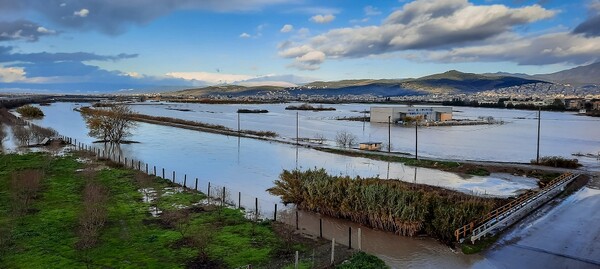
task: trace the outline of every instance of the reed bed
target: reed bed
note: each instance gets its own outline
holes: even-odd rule
[[[285,204],[294,203],[298,208],[338,218],[344,218],[377,229],[393,232],[399,235],[412,236],[425,234],[448,243],[453,241],[455,229],[474,219],[479,218],[505,201],[500,199],[484,198],[469,195],[441,188],[426,185],[409,183],[396,180],[384,180],[376,178],[366,178],[330,175],[323,169],[310,169],[305,171],[294,170],[290,171],[285,170],[280,174],[280,178],[274,182],[275,186],[267,190],[272,194],[279,196]]]

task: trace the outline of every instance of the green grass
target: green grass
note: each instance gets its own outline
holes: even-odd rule
[[[352,256],[350,260],[341,264],[336,267],[338,269],[382,269],[389,268],[383,261],[375,256],[362,252],[358,252]]]
[[[500,235],[494,235],[492,236],[488,236],[481,239],[475,242],[475,244],[471,244],[471,243],[466,241],[461,245],[461,249],[464,254],[475,254],[487,249],[494,243],[498,240],[499,236]]]
[[[148,213],[149,204],[143,202],[138,183],[134,180],[136,172],[121,168],[108,168],[97,172],[94,178],[108,190],[107,220],[100,233],[98,243],[89,251],[81,251],[75,248],[78,239],[79,216],[82,209],[82,191],[86,183],[82,173],[75,172],[86,165],[77,162],[74,157],[50,158],[43,154],[0,155],[0,268],[80,268],[88,266],[93,268],[184,268],[190,262],[197,259],[199,251],[188,244],[181,244],[184,237],[195,232],[210,229],[213,238],[207,248],[208,258],[228,268],[251,264],[255,266],[267,264],[275,257],[276,250],[284,246],[273,230],[270,223],[253,223],[246,219],[241,211],[214,207],[210,210],[193,211],[186,225],[188,232],[183,233],[179,230],[164,225]],[[41,191],[28,214],[19,216],[11,213],[10,181],[12,172],[26,169],[43,169],[45,173]],[[206,197],[202,194],[188,191],[160,197],[155,204],[175,211],[174,204],[188,206]],[[152,187],[159,191],[173,184],[156,178],[152,182]]]
[[[299,261],[298,264],[298,268],[301,269],[308,269],[312,268],[312,263],[307,261]],[[294,264],[291,264],[284,267],[282,268],[287,269],[294,269],[296,268]]]
[[[475,168],[467,171],[466,174],[468,174],[478,176],[489,176],[490,174],[491,173],[487,170],[483,168]]]

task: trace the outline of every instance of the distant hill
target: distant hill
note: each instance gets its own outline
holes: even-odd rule
[[[189,89],[177,91],[169,93],[170,95],[181,96],[197,96],[220,95],[230,95],[234,96],[241,95],[248,95],[271,91],[283,90],[286,88],[274,86],[255,86],[251,87],[235,85],[220,85],[218,86],[210,86],[199,88]]]
[[[304,85],[304,88],[330,90],[336,89],[343,93],[343,90],[355,92],[363,90],[367,93],[371,93],[378,95],[386,95],[380,90],[391,89],[403,89],[406,93],[421,94],[448,93],[455,93],[474,92],[520,85],[543,82],[541,80],[498,75],[484,75],[460,72],[455,70],[451,70],[443,73],[436,74],[414,79],[387,79],[371,80],[367,79],[357,80],[348,80],[324,82],[320,81],[311,83]],[[377,93],[373,93],[373,89],[377,89]]]
[[[376,84],[397,84],[404,80],[384,79],[357,79],[355,80],[351,80],[329,81],[317,81],[309,83],[304,85],[304,87],[329,88],[337,89],[347,87],[362,86]]]
[[[366,79],[331,81],[318,81],[306,84],[300,87],[293,87],[287,88],[271,86],[262,86],[250,87],[235,85],[214,86],[178,91],[170,94],[181,96],[193,96],[226,95],[234,96],[264,94],[273,91],[285,90],[292,95],[320,95],[325,96],[348,95],[360,95],[369,94],[379,96],[398,96],[455,93],[468,93],[541,82],[540,80],[494,75],[484,75],[460,72],[455,70],[414,79]]]
[[[465,73],[454,70],[451,70],[446,72],[423,77],[416,79],[408,80],[402,83],[405,88],[414,89],[419,89],[429,91],[444,89],[451,92],[459,92],[466,93],[482,91],[522,85],[536,83],[545,82],[540,80],[523,78],[511,76],[493,75],[485,75],[470,73]]]
[[[588,85],[592,84],[596,85],[600,85],[600,62],[584,66],[581,66],[566,70],[549,74],[540,74],[532,76],[534,78],[564,84],[570,84],[578,86]]]

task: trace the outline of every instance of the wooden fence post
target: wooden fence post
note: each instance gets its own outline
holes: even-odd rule
[[[361,228],[358,228],[358,247],[359,251],[362,251],[362,235]]]
[[[221,206],[224,206],[225,204],[226,193],[226,189],[223,185],[222,192],[222,197]]]
[[[349,234],[348,243],[348,249],[352,249],[352,239],[351,241],[352,233],[352,229],[349,225],[348,230],[348,236]]]
[[[335,238],[333,238],[332,241],[331,255],[331,259],[330,264],[333,265],[335,260]]]
[[[255,198],[255,220],[258,220],[259,215],[258,214],[258,198]]]
[[[320,234],[319,232],[320,236],[318,237],[323,238],[323,231],[322,224],[322,220],[320,217],[319,222],[319,228]]]

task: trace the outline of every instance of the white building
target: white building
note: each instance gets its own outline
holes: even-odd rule
[[[407,116],[412,118],[419,117],[426,121],[445,121],[452,120],[452,107],[438,106],[409,106],[405,107],[370,107],[370,121],[375,122],[388,123],[388,117],[391,117],[392,122],[404,121]]]

